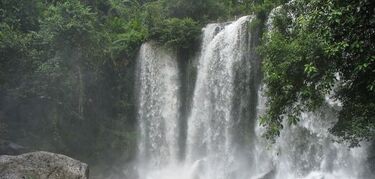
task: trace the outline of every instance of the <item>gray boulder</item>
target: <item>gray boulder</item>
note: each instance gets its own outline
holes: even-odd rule
[[[0,179],[88,179],[88,165],[79,161],[63,155],[40,151],[41,152],[36,152],[28,153],[16,156],[4,155],[0,156]]]

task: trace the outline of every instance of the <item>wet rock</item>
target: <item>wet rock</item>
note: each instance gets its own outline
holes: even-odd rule
[[[0,156],[0,179],[88,179],[88,165],[79,161],[63,155],[39,151],[41,152],[36,152],[28,153],[16,156],[4,155]]]

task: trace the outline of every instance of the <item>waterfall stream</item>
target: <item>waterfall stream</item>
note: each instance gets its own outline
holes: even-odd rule
[[[247,23],[251,18],[247,16],[241,18],[237,21],[227,25],[219,24],[211,24],[206,27],[204,31],[203,42],[201,56],[199,60],[198,71],[190,117],[188,119],[187,142],[187,151],[186,162],[189,163],[199,162],[199,170],[204,170],[198,174],[202,178],[215,178],[219,179],[232,178],[238,178],[233,175],[238,175],[238,169],[241,168],[238,164],[241,159],[235,137],[236,127],[236,123],[240,123],[240,118],[234,118],[234,103],[235,95],[242,95],[240,94],[235,94],[236,71],[240,68],[246,68],[250,70],[250,66],[239,66],[242,61],[248,60],[245,55],[247,44]]]
[[[315,113],[301,113],[302,120],[295,126],[286,126],[274,145],[270,145],[261,135],[264,129],[258,125],[257,119],[265,110],[265,103],[267,99],[263,96],[264,87],[258,82],[260,78],[259,59],[255,54],[255,49],[252,44],[252,36],[258,34],[252,32],[249,24],[254,17],[245,16],[233,22],[210,24],[204,28],[200,54],[197,67],[197,74],[190,112],[187,118],[186,140],[186,145],[179,145],[181,127],[178,121],[182,119],[180,113],[181,102],[179,70],[177,56],[173,50],[160,47],[152,42],[143,44],[140,50],[138,61],[138,124],[140,133],[138,145],[137,170],[140,179],[299,179],[365,179],[370,178],[366,174],[366,147],[350,149],[345,145],[334,142],[335,138],[327,131],[337,119],[335,110],[339,107],[327,98],[327,104]],[[182,158],[178,156],[180,151],[184,151]]]
[[[145,172],[152,170],[157,166],[162,166],[177,162],[178,148],[178,123],[179,115],[178,111],[180,103],[179,102],[179,79],[177,66],[176,55],[169,50],[158,47],[152,43],[146,43],[141,46],[138,62],[138,99],[139,103],[138,120],[140,133],[139,140],[139,154],[138,159]]]

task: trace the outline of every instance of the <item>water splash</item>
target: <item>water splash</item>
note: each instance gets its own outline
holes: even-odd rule
[[[285,128],[282,130],[280,136],[272,146],[269,146],[260,135],[263,133],[264,129],[260,126],[256,128],[258,141],[256,155],[263,157],[257,159],[257,165],[262,167],[255,169],[259,173],[268,173],[272,172],[274,179],[280,179],[284,178],[293,179],[365,179],[365,170],[367,153],[365,144],[360,148],[349,149],[347,145],[335,142],[335,137],[330,134],[328,130],[337,122],[337,115],[336,106],[332,106],[333,102],[327,101],[325,105],[315,113],[302,113],[300,122],[294,126],[290,126],[284,121]],[[259,90],[260,105],[258,107],[259,115],[264,114],[266,98],[262,95],[264,92],[264,87]]]

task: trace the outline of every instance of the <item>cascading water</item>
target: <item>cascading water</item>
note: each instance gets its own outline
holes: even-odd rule
[[[179,105],[179,77],[178,73],[176,55],[169,50],[157,47],[154,43],[146,43],[141,46],[138,62],[138,102],[139,100],[138,120],[140,133],[139,146],[139,173],[147,175],[149,171],[157,170],[162,167],[177,162],[178,148],[178,133]],[[146,176],[140,175],[141,179]]]
[[[242,61],[247,60],[246,55],[248,33],[247,24],[251,18],[246,16],[228,25],[218,24],[210,24],[205,28],[204,33],[202,49],[200,58],[191,114],[188,120],[187,141],[187,149],[186,162],[189,163],[199,165],[197,176],[201,178],[214,178],[218,179],[233,178],[244,178],[238,170],[243,166],[238,166],[242,159],[240,153],[239,146],[235,138],[235,128],[240,119],[234,119],[234,108],[235,90],[236,72],[241,68],[247,68],[250,66],[241,66]]]
[[[259,85],[259,58],[256,57],[254,45],[251,41],[254,34],[249,27],[249,23],[253,18],[248,15],[233,22],[220,24],[208,24],[203,31],[203,40],[197,70],[197,74],[190,112],[187,120],[186,139],[181,137],[179,131],[183,126],[179,126],[179,120],[183,119],[180,115],[180,82],[176,55],[171,50],[158,47],[152,43],[142,45],[138,61],[138,82],[139,104],[138,117],[140,134],[139,138],[138,171],[139,179],[315,179],[370,179],[371,174],[366,173],[366,147],[349,149],[346,145],[335,143],[334,136],[330,135],[328,130],[337,120],[336,113],[337,105],[328,99],[325,107],[315,113],[305,113],[301,114],[302,119],[297,126],[290,126],[286,124],[275,144],[270,145],[261,135],[264,129],[258,125],[257,119],[265,110],[266,98],[262,96],[265,87]],[[185,145],[179,145],[179,140],[187,141]],[[184,151],[182,159],[178,157]]]
[[[315,113],[302,113],[300,122],[294,126],[290,126],[286,123],[282,124],[286,127],[281,132],[280,136],[272,146],[268,148],[267,144],[261,136],[264,129],[259,126],[256,129],[258,141],[256,145],[255,155],[257,156],[255,160],[257,166],[255,170],[258,177],[266,175],[271,178],[280,179],[336,179],[370,179],[366,174],[366,168],[367,164],[365,163],[367,155],[366,147],[350,149],[345,145],[334,142],[335,138],[330,134],[328,130],[337,120],[337,108],[339,108],[336,103],[327,98],[326,103],[322,108]],[[265,106],[266,98],[262,96],[263,92],[263,87],[259,92],[259,100],[258,111],[260,116],[265,110]]]

